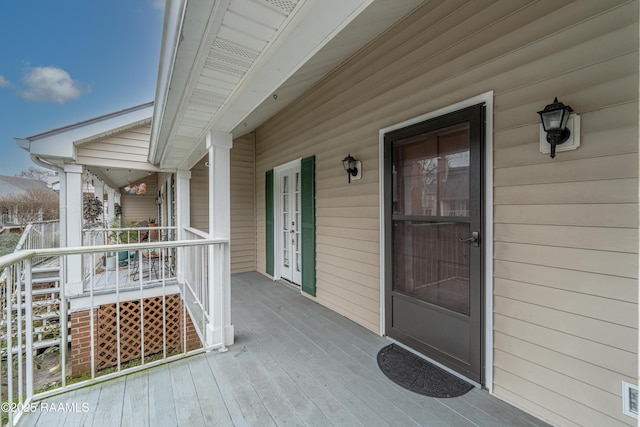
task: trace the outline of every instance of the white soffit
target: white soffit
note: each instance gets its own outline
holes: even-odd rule
[[[328,75],[355,54],[419,6],[423,4],[426,0],[409,0],[393,1],[377,0],[370,5],[301,67],[290,78],[274,91],[278,98],[268,97],[232,129],[235,138],[254,130],[265,122],[310,88]]]
[[[255,128],[281,109],[424,1],[420,0],[228,0],[209,7],[210,19],[190,16],[189,3],[203,7],[201,2],[188,2],[182,32],[186,41],[193,32],[190,23],[199,18],[201,26],[208,22],[201,35],[197,54],[191,63],[190,78],[186,79],[184,59],[190,56],[179,50],[193,49],[193,39],[179,44],[169,93],[165,105],[157,107],[164,108],[162,123],[154,138],[158,151],[155,158],[163,169],[188,169],[204,155],[204,135],[209,129],[241,135]],[[172,85],[181,78],[185,81],[183,90]],[[182,70],[183,76],[174,75]],[[221,4],[228,4],[223,11]]]

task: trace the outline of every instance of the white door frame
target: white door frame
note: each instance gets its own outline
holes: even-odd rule
[[[484,236],[482,240],[484,247],[484,283],[485,287],[484,316],[484,370],[485,386],[491,394],[493,390],[493,240],[493,129],[493,92],[492,90],[479,95],[379,130],[379,171],[380,241],[380,335],[384,335],[385,329],[385,299],[386,295],[384,283],[385,273],[385,239],[384,144],[384,135],[389,132],[472,106],[480,104],[484,104],[486,108],[485,119],[484,166]]]
[[[273,168],[274,174],[273,180],[274,186],[273,197],[274,195],[274,240],[273,244],[274,246],[274,280],[278,280],[282,279],[280,258],[282,249],[279,242],[280,240],[281,227],[280,223],[281,203],[281,192],[279,174],[282,170],[294,167],[300,167],[302,158],[297,159],[286,163]]]

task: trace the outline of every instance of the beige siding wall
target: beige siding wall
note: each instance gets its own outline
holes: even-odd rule
[[[132,183],[134,185],[144,182],[147,186],[147,190],[145,194],[141,195],[132,195],[125,192],[124,188],[120,188],[122,212],[122,219],[126,222],[134,222],[147,221],[151,218],[157,218],[157,208],[155,201],[157,195],[158,187],[157,183],[158,181],[155,173],[142,180]]]
[[[231,152],[231,261],[232,273],[236,273],[256,270],[256,233],[255,192],[255,158],[253,133],[234,140]]]
[[[208,232],[209,225],[208,212],[208,169],[205,165],[207,161],[206,155],[191,169],[190,192],[190,219],[191,227]]]
[[[494,305],[494,394],[556,425],[632,425],[634,420],[621,414],[621,380],[637,383],[637,257],[638,41],[638,3],[634,1],[512,1],[504,2],[449,0],[430,2],[380,38],[256,132],[257,269],[265,273],[264,179],[266,170],[300,157],[316,155],[317,217],[317,301],[377,332],[380,319],[378,153],[377,130],[494,89]],[[581,148],[560,154],[553,160],[538,151],[538,112],[556,96],[574,108],[582,117]],[[349,185],[340,162],[349,152],[363,162],[363,179]]]
[[[76,152],[78,164],[129,169],[156,170],[153,166],[148,163],[147,157],[150,140],[151,125],[149,124],[108,137],[103,138],[98,141],[85,144],[78,147]]]
[[[231,274],[256,270],[256,252],[255,179],[254,145],[253,134],[234,139],[230,155],[231,167],[230,173],[231,197]],[[192,174],[190,185],[191,193],[191,226],[208,232],[208,170],[205,164],[208,156],[204,156],[191,170]]]

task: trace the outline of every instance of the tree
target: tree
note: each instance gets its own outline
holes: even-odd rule
[[[29,222],[58,219],[59,217],[59,196],[55,191],[46,189],[28,189],[25,194],[9,196],[0,200],[0,210],[13,213],[17,218],[20,226],[24,228]]]
[[[57,174],[53,171],[44,169],[31,166],[26,171],[22,171],[15,176],[29,178],[47,182],[47,178]]]

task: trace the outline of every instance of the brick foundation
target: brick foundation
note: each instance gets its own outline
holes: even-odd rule
[[[96,372],[106,368],[117,366],[118,346],[117,338],[119,325],[120,339],[120,356],[121,364],[141,358],[142,346],[140,299],[119,302],[120,321],[118,326],[117,317],[118,311],[115,303],[102,305],[94,309],[94,332],[95,366]],[[188,351],[203,346],[188,311],[183,317],[183,302],[178,293],[165,296],[165,310],[166,336],[164,340],[162,312],[163,302],[162,296],[143,299],[144,313],[144,357],[162,353],[165,340],[168,355],[182,353],[184,347],[183,328],[186,319],[186,347]],[[90,309],[71,313],[71,349],[72,375],[78,377],[91,371],[91,332]]]

